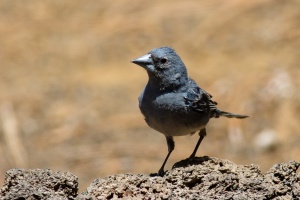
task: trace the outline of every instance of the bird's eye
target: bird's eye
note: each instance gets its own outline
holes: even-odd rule
[[[167,62],[167,58],[163,57],[165,58],[161,58],[160,61],[163,65],[164,64]]]

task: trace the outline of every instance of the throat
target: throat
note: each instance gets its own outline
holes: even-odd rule
[[[149,77],[148,85],[157,90],[162,91],[177,91],[181,89],[181,88],[185,86],[187,81],[182,78],[183,77],[171,79],[160,79],[156,77],[152,77],[152,78]]]

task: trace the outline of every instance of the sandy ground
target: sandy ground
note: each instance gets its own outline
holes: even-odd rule
[[[137,105],[137,98],[147,81],[147,76],[143,69],[129,62],[156,47],[167,45],[174,47],[187,66],[191,77],[203,88],[213,95],[222,110],[251,115],[251,118],[245,120],[213,119],[207,127],[208,135],[199,148],[198,155],[208,155],[231,160],[238,164],[259,164],[263,171],[269,169],[273,164],[290,160],[300,160],[300,134],[299,123],[300,97],[298,90],[300,83],[300,5],[299,1],[271,1],[265,0],[245,1],[239,0],[225,1],[154,1],[142,2],[135,0],[126,0],[116,3],[107,0],[95,1],[69,1],[51,0],[13,1],[5,0],[0,3],[0,174],[0,184],[3,185],[4,173],[11,168],[49,168],[53,170],[69,171],[79,176],[80,188],[86,188],[95,178],[117,173],[148,173],[157,171],[167,153],[167,148],[164,136],[147,127]],[[166,167],[167,170],[177,161],[185,158],[191,153],[198,138],[198,136],[175,137],[176,147]]]

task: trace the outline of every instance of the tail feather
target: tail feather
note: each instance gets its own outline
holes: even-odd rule
[[[241,119],[249,117],[250,116],[244,115],[236,114],[223,111],[219,110],[216,110],[216,112],[214,116],[214,117],[219,118],[217,117],[223,116],[229,118],[236,118]]]

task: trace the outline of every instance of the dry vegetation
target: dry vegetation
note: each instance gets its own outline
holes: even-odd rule
[[[300,4],[298,0],[284,1],[257,0],[253,1],[234,0],[230,1],[151,1],[125,0],[117,3],[106,0],[96,1],[71,1],[49,0],[15,1],[5,0],[0,3],[0,168],[0,181],[2,185],[5,171],[11,168],[46,168],[69,171],[79,176],[80,188],[85,188],[93,179],[115,173],[145,173],[156,172],[167,152],[164,136],[147,127],[138,109],[137,98],[146,82],[146,73],[135,65],[130,64],[130,60],[142,55],[153,48],[165,45],[169,45],[175,48],[188,67],[190,76],[214,96],[221,109],[250,115],[251,118],[241,121],[224,119],[212,120],[208,127],[208,136],[199,149],[198,155],[207,155],[228,159],[239,164],[247,164],[254,163],[262,166],[262,170],[270,168],[274,163],[290,160],[300,160],[300,131],[299,124],[300,96],[297,91],[300,85]],[[168,163],[167,170],[175,162],[184,158],[191,153],[197,140],[197,136],[175,138],[177,146]]]

